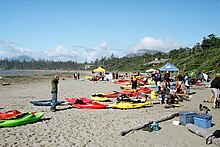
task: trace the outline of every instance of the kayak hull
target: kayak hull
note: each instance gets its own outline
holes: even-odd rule
[[[102,102],[107,102],[112,101],[110,99],[106,97],[92,96],[92,98],[91,96],[92,100]]]
[[[31,123],[35,122],[39,120],[43,117],[44,113],[45,112],[39,112],[37,113],[23,113],[19,115],[18,115],[14,118],[6,120],[0,121],[0,127],[13,127],[23,125],[30,123]]]
[[[119,102],[121,103],[111,104],[110,105],[111,107],[121,109],[135,109],[143,107],[146,105],[149,105],[151,103],[149,102],[139,103],[125,102]]]
[[[71,104],[75,107],[81,109],[104,109],[109,105],[99,103],[97,102],[92,102],[92,103],[78,104]]]

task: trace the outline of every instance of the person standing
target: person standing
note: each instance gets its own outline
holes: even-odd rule
[[[188,96],[190,93],[190,78],[187,72],[184,79],[184,80],[186,91],[185,92]]]
[[[136,92],[137,86],[137,80],[138,80],[136,76],[136,75],[132,76],[131,79],[132,89],[135,93]]]
[[[181,73],[177,75],[179,76],[177,77],[178,79],[177,78],[179,85],[183,85],[182,84],[184,80],[184,79]]]
[[[155,82],[156,86],[160,86],[160,82],[162,81],[161,76],[162,76],[159,70],[158,72],[157,70],[156,75]]]
[[[59,76],[58,75],[54,75],[54,76],[51,82],[51,94],[52,102],[50,110],[53,112],[57,111],[56,110],[57,98],[58,90]]]
[[[219,77],[215,77],[215,78],[211,83],[211,88],[210,86],[212,94],[210,100],[211,103],[213,98],[213,108],[216,108],[216,102],[219,95],[220,83],[220,78]]]
[[[78,81],[80,78],[80,73],[78,71],[77,75]]]
[[[164,76],[164,80],[166,90],[170,85],[170,72],[168,71],[167,70]]]

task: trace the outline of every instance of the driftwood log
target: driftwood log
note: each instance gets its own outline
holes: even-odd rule
[[[213,134],[209,132],[205,129],[199,127],[193,124],[186,124],[187,129],[192,132],[199,136],[200,136],[206,139]],[[211,140],[212,138],[211,142],[219,146],[220,146],[220,138],[218,138],[212,137]]]
[[[156,121],[149,121],[148,123],[141,126],[140,126],[126,130],[127,131],[123,131],[120,133],[122,137],[123,136],[124,136],[128,133],[132,131],[134,131],[142,129],[147,127],[148,125],[154,123],[152,122],[157,122],[158,123],[166,121],[174,118],[180,115],[178,114],[180,113],[175,113],[171,115]]]

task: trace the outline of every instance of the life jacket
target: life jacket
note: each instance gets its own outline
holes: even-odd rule
[[[132,82],[137,82],[137,77],[133,76],[131,79]]]

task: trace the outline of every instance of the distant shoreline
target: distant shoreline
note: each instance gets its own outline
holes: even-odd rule
[[[82,75],[91,73],[91,71],[79,70],[21,70],[17,69],[19,70],[15,69],[17,70],[12,69],[10,70],[6,70],[0,69],[0,76],[28,76],[43,75],[61,74],[72,74],[76,72],[78,72],[82,74]]]
[[[73,74],[76,72],[80,73],[80,78],[84,78],[86,75],[90,75],[91,73],[91,71],[71,70],[0,70],[0,86],[5,85],[13,85],[26,84],[34,82],[38,82],[47,81],[49,80],[56,74],[60,76],[60,79],[70,78],[72,77],[73,79]]]

